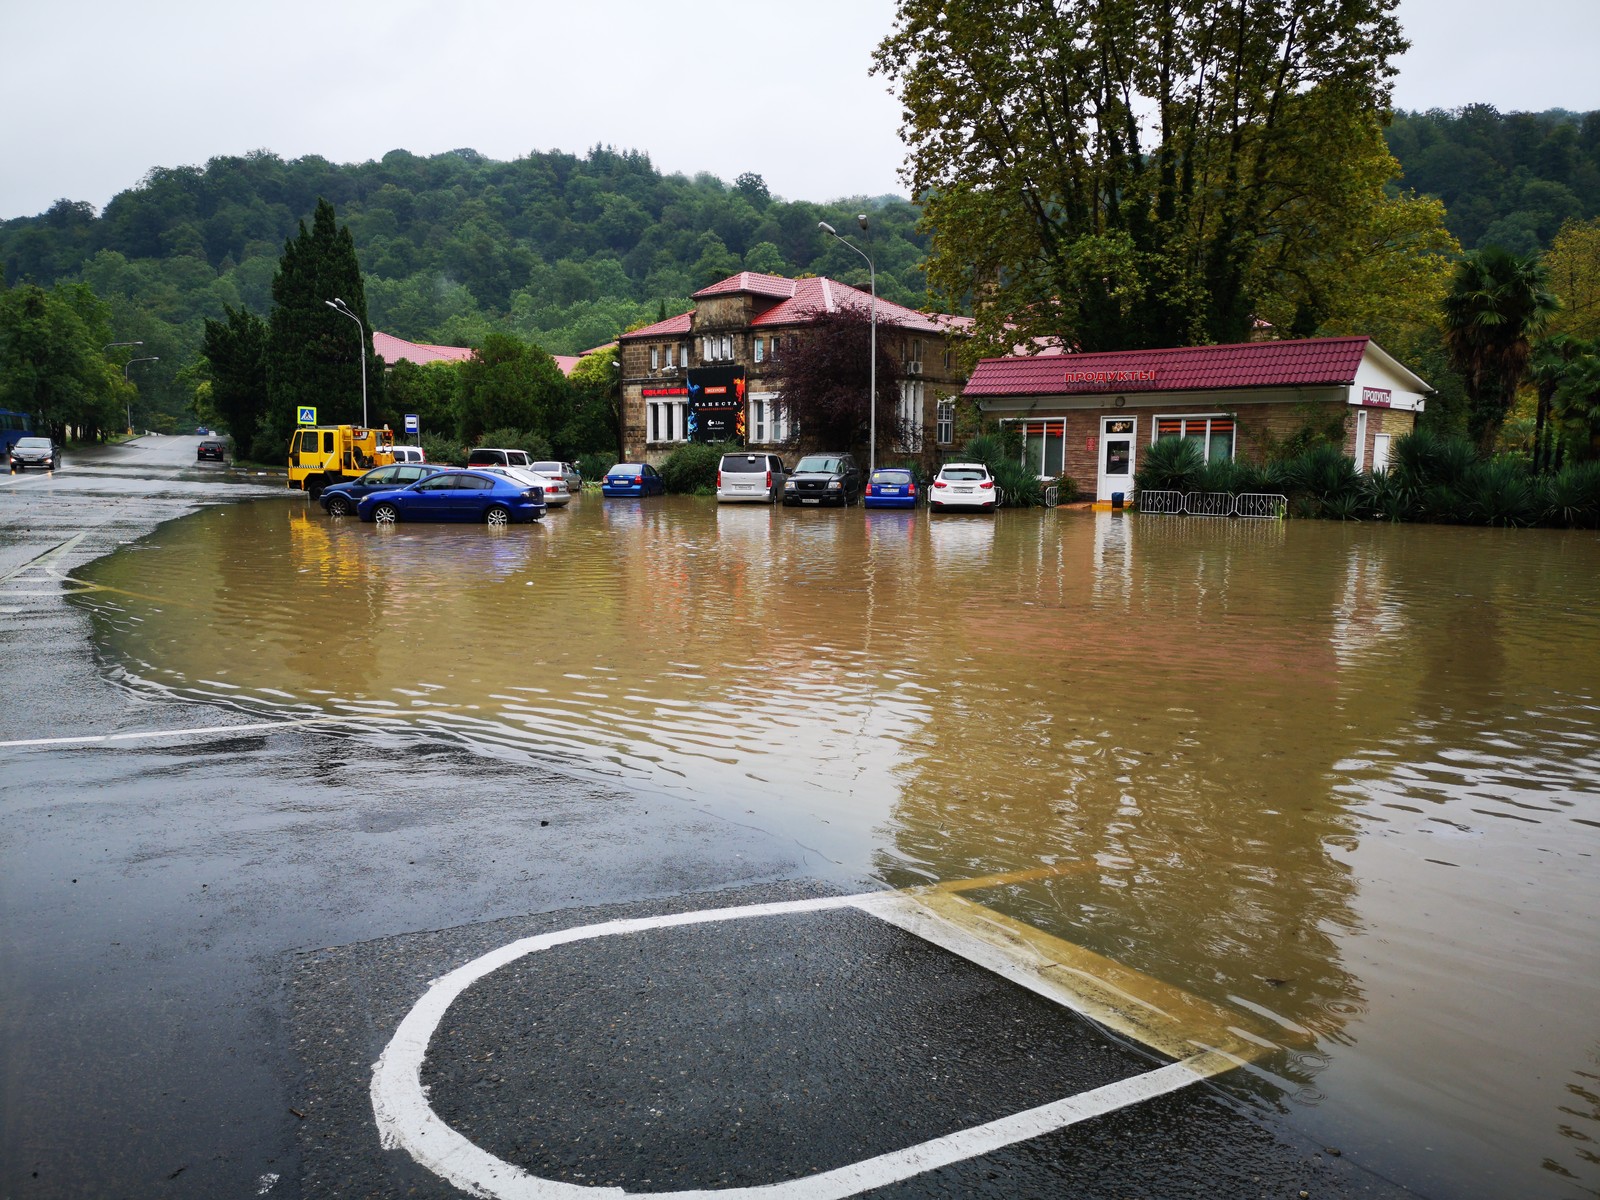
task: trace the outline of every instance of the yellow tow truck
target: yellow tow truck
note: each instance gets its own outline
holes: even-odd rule
[[[290,443],[288,462],[288,486],[305,491],[315,498],[327,486],[355,478],[374,467],[391,464],[394,460],[392,431],[387,427],[376,429],[347,425],[302,427],[295,432]]]

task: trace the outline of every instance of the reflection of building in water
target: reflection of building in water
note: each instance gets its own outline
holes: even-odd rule
[[[1211,525],[1211,535],[1177,545],[1158,530],[1154,554],[1146,544],[1147,522],[1107,516],[1061,523],[1067,593],[1065,606],[1018,605],[992,626],[989,646],[971,666],[957,660],[926,699],[927,716],[902,767],[892,851],[880,854],[879,869],[893,882],[974,877],[1052,865],[1069,868],[1058,878],[1009,887],[983,899],[1013,916],[1219,1003],[1242,1005],[1280,1021],[1284,1043],[1336,1034],[1363,1006],[1360,984],[1340,965],[1330,932],[1351,926],[1354,885],[1345,862],[1329,850],[1354,836],[1358,820],[1329,786],[1330,771],[1359,736],[1327,716],[1339,669],[1330,641],[1333,577],[1278,579],[1253,569],[1261,555],[1279,553],[1252,532]],[[1295,1054],[1271,1068],[1302,1085],[1316,1069],[1316,1057]]]

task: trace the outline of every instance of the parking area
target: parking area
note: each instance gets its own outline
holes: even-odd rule
[[[1353,1171],[1335,1154],[1290,1140],[1204,1084],[1271,1046],[1237,1018],[1093,954],[1009,921],[981,901],[1009,880],[990,879],[910,892],[840,893],[800,882],[557,914],[318,951],[290,964],[291,1022],[302,1074],[297,1100],[305,1196],[470,1195],[525,1198],[643,1195],[818,1200],[859,1195],[1403,1196],[1403,1191]]]

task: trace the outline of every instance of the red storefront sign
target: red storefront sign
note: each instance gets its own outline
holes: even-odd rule
[[[1362,406],[1390,407],[1392,394],[1391,389],[1371,387],[1363,387],[1361,400]]]
[[[1088,435],[1085,439],[1085,448],[1086,452],[1093,454],[1098,452],[1098,435]]]

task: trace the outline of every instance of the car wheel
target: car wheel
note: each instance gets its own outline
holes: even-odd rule
[[[489,508],[485,515],[485,521],[488,526],[495,527],[502,527],[510,524],[510,512],[505,508],[495,504]]]
[[[328,502],[327,511],[334,516],[349,516],[354,510],[350,501],[342,495],[333,496]]]
[[[396,506],[386,503],[377,505],[373,513],[374,522],[378,524],[391,525],[398,523],[399,517],[399,512]]]

